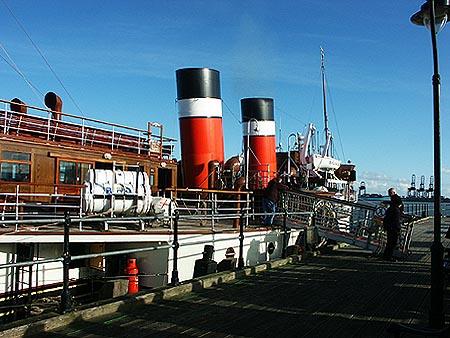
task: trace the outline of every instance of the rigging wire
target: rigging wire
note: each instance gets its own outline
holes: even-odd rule
[[[241,126],[242,124],[242,122],[238,117],[231,109],[223,99],[222,98],[222,102],[224,106],[225,106],[228,111]],[[242,152],[244,148],[244,142],[242,139]]]
[[[278,111],[282,113],[291,119],[296,121],[304,125],[306,125],[306,123],[295,116],[291,114],[286,111],[281,109],[277,106],[274,108]]]
[[[243,124],[242,123],[238,117],[236,115],[230,108],[222,98],[222,101],[223,105],[227,108],[228,112],[234,117],[239,124]]]
[[[7,59],[2,55],[0,53],[0,58],[2,58],[5,62],[7,64],[22,77],[22,78],[28,85],[33,92],[39,100],[43,103],[43,95],[31,82],[24,74],[17,65],[11,57],[1,42],[0,43],[0,47],[3,51],[4,53],[7,57]]]
[[[346,158],[343,145],[341,136],[338,123],[337,122],[337,116],[335,112],[333,101],[330,90],[329,91],[329,86],[327,86],[327,91],[332,110],[333,115],[334,117],[336,129],[338,137],[341,150],[342,151],[343,159],[347,159]],[[325,77],[328,84],[328,81],[325,73]]]
[[[24,27],[16,16],[11,9],[7,4],[5,0],[1,0],[4,5],[7,9],[18,25],[27,37],[37,52],[42,58],[47,66],[55,77],[72,102],[83,117],[84,117],[84,115],[81,109],[67,89],[63,83],[44,55],[35,43]]]

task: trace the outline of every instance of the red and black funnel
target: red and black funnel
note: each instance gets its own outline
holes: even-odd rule
[[[209,172],[209,168],[217,168],[209,164],[213,162],[223,165],[224,159],[224,148],[222,118],[222,103],[220,89],[219,71],[207,68],[188,68],[176,70],[178,112],[180,128],[181,153],[184,176],[184,183],[185,187],[208,188],[209,176],[216,174]]]
[[[248,170],[246,167],[246,177],[248,177],[248,189],[259,189],[264,188],[277,171],[276,154],[276,131],[274,117],[274,103],[272,98],[243,98],[241,102],[242,123],[243,129],[245,162],[248,163]]]

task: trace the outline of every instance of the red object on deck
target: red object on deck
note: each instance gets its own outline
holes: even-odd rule
[[[128,289],[128,294],[138,293],[139,289],[138,278],[138,268],[136,264],[136,259],[132,258],[131,258],[127,260],[127,265],[125,269],[125,274],[129,276],[128,278],[129,282]]]
[[[219,71],[207,68],[188,68],[176,70],[178,111],[180,130],[180,141],[184,183],[184,187],[201,188],[213,188],[209,186],[214,180],[208,179],[214,174],[209,171],[215,168],[210,163],[216,163],[223,166],[224,158],[224,148],[222,118],[222,103],[220,93]]]

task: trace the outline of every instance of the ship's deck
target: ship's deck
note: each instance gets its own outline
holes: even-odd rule
[[[158,220],[145,224],[138,221],[130,221],[130,219],[119,219],[95,222],[85,224],[80,227],[78,222],[75,221],[71,223],[69,231],[71,239],[83,239],[87,242],[94,242],[100,238],[104,241],[110,241],[117,242],[119,237],[127,238],[127,241],[133,238],[138,241],[147,240],[151,238],[160,238],[173,235],[175,231],[172,225]],[[13,223],[6,226],[0,227],[0,243],[7,243],[22,242],[24,237],[29,242],[44,242],[49,239],[53,242],[63,242],[64,224],[60,219],[60,222],[48,223],[41,225],[24,225],[20,224],[16,227]],[[211,220],[199,219],[192,220],[180,219],[177,230],[178,235],[201,234],[237,233],[240,232],[238,219],[227,219],[215,220],[213,224]],[[248,225],[245,226],[244,231],[249,232],[268,230],[272,228],[262,224],[259,218],[249,219]]]
[[[430,306],[430,249],[433,233],[432,218],[415,224],[411,245],[411,254],[404,261],[388,262],[370,256],[370,252],[349,246],[315,256],[305,256],[299,261],[269,269],[265,273],[241,274],[235,279],[224,273],[204,277],[210,287],[202,290],[202,280],[196,281],[158,293],[143,292],[110,305],[98,305],[86,310],[55,317],[46,321],[35,319],[33,324],[14,331],[5,331],[9,337],[21,336],[25,333],[31,334],[33,330],[44,331],[45,327],[65,324],[48,332],[36,333],[33,337],[198,337],[310,337],[387,337],[386,329],[390,323],[403,323],[427,326]],[[447,275],[445,281],[444,307],[446,314],[446,325],[450,324],[450,296]],[[450,220],[445,218],[443,222],[443,233],[450,226]],[[448,246],[448,240],[444,238],[444,245]],[[263,270],[254,266],[253,271]],[[230,279],[234,279],[228,283],[223,282]],[[187,293],[186,289],[195,290]]]

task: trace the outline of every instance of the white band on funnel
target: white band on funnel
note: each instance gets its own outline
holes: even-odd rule
[[[250,120],[252,121],[244,122],[242,123],[243,131],[243,135],[246,136],[275,136],[276,134],[276,130],[275,121],[264,120],[262,121]]]
[[[179,118],[198,117],[222,117],[222,100],[215,98],[189,98],[189,99],[178,100],[178,114]]]

